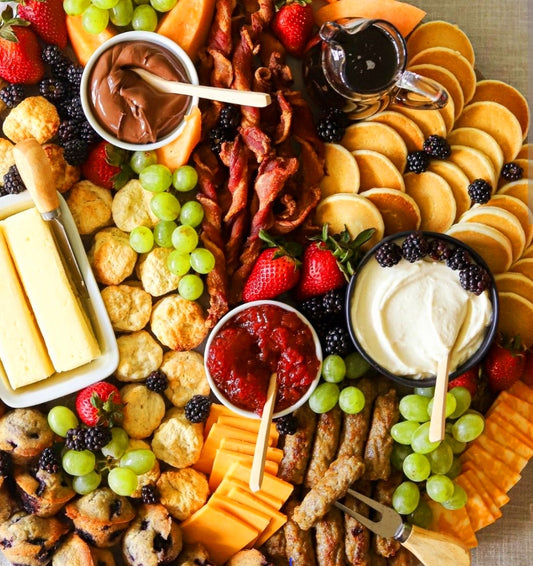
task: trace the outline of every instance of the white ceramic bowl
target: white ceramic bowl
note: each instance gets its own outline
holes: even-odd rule
[[[81,103],[86,117],[93,128],[101,137],[113,145],[131,151],[146,151],[156,149],[165,145],[177,138],[185,126],[185,118],[198,103],[198,97],[191,97],[184,118],[176,128],[168,134],[152,143],[140,144],[131,143],[120,140],[107,130],[103,128],[94,115],[90,97],[90,79],[94,65],[103,53],[115,45],[126,42],[139,41],[151,43],[166,49],[178,59],[184,67],[190,83],[198,85],[199,81],[196,69],[193,62],[184,50],[172,40],[155,32],[139,31],[129,31],[118,34],[105,42],[95,50],[89,59],[83,71],[80,89]]]
[[[273,418],[278,418],[286,415],[294,411],[303,405],[309,398],[319,382],[321,373],[322,352],[319,339],[314,329],[310,323],[298,310],[287,304],[278,301],[268,300],[261,300],[259,301],[253,301],[239,305],[222,317],[214,327],[207,339],[205,348],[204,363],[207,379],[212,391],[219,401],[232,411],[242,416],[257,419],[261,418],[255,413],[241,408],[230,402],[224,394],[216,385],[210,373],[207,362],[209,352],[212,342],[223,326],[236,315],[241,312],[250,308],[267,305],[272,305],[294,313],[299,317],[310,330],[314,341],[316,356],[320,362],[316,376],[306,392],[298,401],[289,407],[273,414]]]

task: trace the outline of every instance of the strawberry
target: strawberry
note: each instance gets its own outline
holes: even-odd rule
[[[507,389],[523,376],[525,368],[526,358],[523,350],[515,340],[508,342],[504,342],[497,340],[492,343],[484,362],[484,368],[488,381],[489,388],[494,392],[502,391]]]
[[[116,386],[104,381],[100,381],[85,388],[78,393],[76,400],[76,408],[79,418],[88,426],[93,426],[100,425],[111,426],[122,419],[122,403],[119,391]]]
[[[132,171],[127,160],[127,153],[105,141],[101,141],[90,151],[87,159],[82,166],[82,172],[84,177],[99,186],[110,189],[120,189],[132,176]]]
[[[306,46],[312,35],[314,23],[313,10],[311,4],[311,0],[283,0],[276,4],[277,10],[272,21],[271,26],[274,33],[283,44],[287,52],[297,57],[302,57]]]
[[[262,229],[258,235],[269,247],[262,251],[255,263],[243,289],[242,297],[245,302],[273,298],[293,288],[298,282],[300,275],[300,262],[296,257],[300,251],[300,245],[293,243],[283,245],[276,242]]]
[[[43,77],[45,70],[41,54],[41,49],[36,34],[28,27],[30,23],[22,19],[13,17],[12,10],[8,7],[0,17],[0,77],[11,83],[30,84],[35,84]]]
[[[472,397],[474,397],[477,391],[478,387],[479,372],[480,370],[479,366],[475,366],[475,367],[468,370],[448,383],[448,391],[455,387],[463,387],[469,390]]]
[[[63,0],[19,0],[18,12],[18,16],[30,22],[33,30],[47,43],[56,45],[62,49],[66,48],[67,42],[67,38],[66,15],[63,6]]]

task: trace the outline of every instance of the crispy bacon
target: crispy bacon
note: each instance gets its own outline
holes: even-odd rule
[[[232,14],[237,4],[237,0],[225,0],[216,2],[216,9],[209,36],[208,43],[211,49],[215,50],[228,57],[231,53],[233,47],[232,38],[232,31],[231,27],[232,21]]]
[[[229,171],[228,189],[232,197],[230,208],[226,213],[224,217],[224,222],[229,225],[233,220],[235,216],[247,206],[248,202],[249,164],[250,151],[244,144],[239,135],[235,141],[236,142],[224,144],[220,157],[227,166]]]

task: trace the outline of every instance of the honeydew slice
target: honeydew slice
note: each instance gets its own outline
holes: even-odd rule
[[[510,337],[516,336],[520,336],[521,342],[528,349],[533,343],[533,302],[529,301],[523,297],[515,293],[509,292],[500,292],[499,297],[500,313],[497,327],[499,332]]]
[[[525,247],[529,246],[533,239],[533,214],[526,204],[517,198],[509,195],[501,194],[495,194],[486,204],[490,206],[494,206],[505,209],[515,215],[521,224],[526,238]],[[526,250],[522,254],[523,256]]]
[[[457,221],[460,216],[470,208],[472,204],[470,196],[468,192],[469,179],[461,168],[457,165],[449,161],[441,160],[432,160],[428,169],[444,178],[448,183],[452,190],[456,205],[456,216],[454,220]]]
[[[533,302],[533,281],[522,273],[509,271],[509,272],[498,274],[495,275],[495,281],[498,292],[510,292],[515,293],[532,302]]]
[[[490,184],[493,192],[495,192],[497,185],[497,174],[490,160],[486,154],[477,149],[463,145],[451,145],[451,153],[448,159],[460,167],[468,177],[470,183],[478,179],[483,179]]]
[[[395,233],[419,229],[421,222],[421,215],[419,207],[413,198],[407,194],[395,189],[383,188],[374,188],[361,193],[362,196],[370,200],[378,209],[382,216],[385,227],[384,235],[387,236]]]
[[[499,175],[504,162],[501,148],[495,139],[488,133],[478,128],[467,127],[453,129],[448,135],[447,140],[450,145],[459,145],[471,147],[480,151],[486,155],[490,160],[493,166],[496,175]]]
[[[405,191],[405,186],[402,174],[389,158],[381,153],[371,150],[360,149],[352,152],[353,155],[358,165],[360,174],[360,192],[373,188],[379,188],[383,187],[396,189],[401,191]]]
[[[393,128],[400,134],[406,145],[408,152],[419,150],[423,147],[424,140],[424,136],[418,125],[411,119],[405,115],[391,110],[386,110],[366,119],[367,121],[383,123]]]
[[[325,175],[320,182],[321,194],[323,198],[332,194],[339,193],[358,193],[360,184],[360,175],[357,163],[351,152],[346,149],[343,145],[331,143],[325,143]]]

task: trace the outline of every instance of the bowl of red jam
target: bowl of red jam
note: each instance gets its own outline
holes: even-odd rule
[[[225,315],[215,326],[207,339],[204,358],[207,378],[213,392],[220,402],[238,414],[253,418],[260,418],[265,402],[270,376],[277,373],[277,393],[274,409],[274,419],[288,414],[304,404],[316,387],[320,378],[322,352],[317,334],[307,319],[293,307],[277,301],[263,300],[246,303],[237,307]]]

